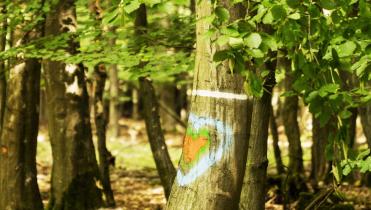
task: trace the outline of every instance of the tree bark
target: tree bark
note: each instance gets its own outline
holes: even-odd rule
[[[165,197],[168,198],[170,194],[171,189],[175,176],[176,172],[167,149],[163,132],[161,125],[159,114],[159,107],[154,88],[152,83],[149,78],[141,77],[139,80],[139,94],[142,98],[143,102],[143,111],[146,127],[148,138],[159,176],[165,192]],[[146,6],[142,3],[137,11],[135,22],[136,32],[138,36],[142,35],[146,33],[145,29],[147,26],[147,15]]]
[[[202,0],[197,3],[196,11],[198,19],[196,26],[197,36],[196,62],[191,103],[191,110],[189,115],[187,132],[183,144],[183,150],[177,174],[167,206],[168,210],[178,209],[189,210],[212,210],[237,209],[240,195],[245,168],[249,128],[248,124],[251,119],[251,113],[248,109],[248,98],[243,91],[244,78],[238,74],[232,74],[227,61],[217,67],[211,60],[218,47],[212,43],[210,39],[206,39],[203,35],[211,26],[206,19],[212,12],[212,3],[206,0]],[[235,7],[230,6],[233,2],[223,1],[226,7],[233,7],[230,11],[232,19],[243,16]]]
[[[285,98],[284,103],[282,109],[282,117],[286,135],[289,143],[289,169],[291,173],[295,176],[304,174],[303,155],[300,138],[300,131],[297,119],[298,109],[298,96],[297,95],[293,96],[289,96]],[[289,65],[285,65],[286,69],[286,73],[285,84],[286,91],[292,90],[292,87],[294,79],[291,70],[289,69]]]
[[[14,59],[14,67],[10,68],[9,79],[9,84],[11,88],[6,89],[5,70],[4,62],[0,62],[1,84],[1,101],[1,119],[3,122],[3,127],[0,135],[0,209],[29,210],[42,210],[43,206],[40,193],[37,182],[36,156],[39,119],[40,77],[41,63],[36,59],[19,59]],[[40,25],[36,25],[34,29],[25,34],[22,30],[25,24],[21,22],[12,34],[12,42],[18,45],[26,44],[35,39],[39,38],[41,34],[41,29]],[[5,35],[1,37],[0,44],[1,50],[5,49],[6,40]],[[3,29],[6,28],[6,17],[2,23]],[[1,11],[5,15],[5,4]]]
[[[275,62],[268,62],[267,66],[270,72],[264,83],[264,92],[261,98],[254,97],[253,102],[253,108],[249,141],[247,160],[247,167],[245,173],[244,182],[241,196],[240,207],[241,210],[245,210],[258,209],[256,210],[264,209],[265,203],[266,187],[265,189],[268,162],[267,155],[267,145],[269,121],[271,109],[271,100],[273,88],[276,83],[274,70],[276,66]]]
[[[270,129],[273,141],[273,147],[276,164],[277,174],[280,175],[284,173],[284,167],[281,156],[281,151],[279,145],[279,137],[277,125],[276,120],[276,116],[275,118],[273,107],[271,103],[270,110]]]
[[[109,171],[110,161],[111,156],[106,146],[106,132],[107,122],[106,115],[104,111],[104,107],[103,96],[105,84],[107,76],[105,68],[103,65],[95,66],[95,84],[94,89],[95,87],[94,96],[94,116],[96,128],[98,143],[99,165],[100,175],[103,188],[103,192],[105,196],[105,200],[106,206],[111,207],[115,207],[115,202],[113,193],[110,182],[110,175]]]
[[[358,108],[358,111],[360,116],[362,127],[362,129],[368,145],[368,148],[371,149],[371,104],[369,101],[369,103],[362,106]],[[365,185],[370,187],[371,185],[371,174],[370,172],[365,174],[364,181]],[[365,85],[367,88],[371,87],[371,81],[367,81]]]
[[[311,163],[311,172],[310,177],[313,188],[318,188],[318,184],[320,181],[324,181],[329,169],[328,168],[328,162],[326,159],[325,149],[326,149],[325,145],[327,145],[330,130],[328,124],[321,128],[320,124],[319,119],[316,119],[313,115],[312,122],[312,141],[313,141],[311,153],[312,154]]]
[[[17,64],[10,72],[9,84],[12,88],[7,90],[6,112],[5,110],[3,131],[1,135],[0,174],[0,209],[5,209],[24,210],[28,209],[32,210],[43,209],[43,206],[37,182],[36,159],[36,154],[38,127],[38,114],[39,98],[40,76],[40,63],[34,59],[28,59]]]
[[[110,88],[109,86],[110,93],[109,108],[109,124],[108,128],[109,128],[108,136],[114,140],[118,138],[119,134],[119,121],[120,117],[119,100],[119,87],[118,72],[117,65],[115,64],[109,66],[109,80]],[[115,45],[115,39],[111,39],[110,43],[111,45]]]
[[[3,123],[3,119],[5,110],[6,98],[6,92],[7,82],[6,77],[5,64],[4,60],[0,60],[0,137]],[[6,35],[7,29],[6,10],[6,6],[7,5],[3,4],[0,9],[1,10],[1,14],[4,18],[0,20],[1,21],[0,25],[1,29],[0,40],[0,51],[4,51],[6,46]]]
[[[44,65],[47,103],[48,111],[48,122],[49,132],[52,149],[53,162],[50,199],[48,209],[53,210],[88,210],[97,208],[102,205],[101,192],[96,185],[96,180],[99,180],[99,171],[96,159],[92,138],[90,122],[88,98],[84,72],[82,65],[68,64],[56,61],[45,60]],[[45,36],[56,35],[65,32],[72,32],[76,31],[76,21],[75,0],[62,0],[57,3],[55,7],[48,15],[46,21]],[[69,44],[68,53],[73,54],[77,52],[78,43],[70,39]]]
[[[158,90],[159,95],[159,99],[161,102],[166,108],[166,109],[170,110],[174,113],[176,113],[176,102],[175,100],[176,88],[174,84],[159,84],[156,89]],[[163,109],[162,110],[161,108],[159,113],[161,117],[162,127],[164,131],[174,131],[177,123],[176,120]]]
[[[146,127],[148,137],[158,173],[162,184],[164,188],[166,198],[168,198],[170,194],[171,189],[175,176],[176,172],[168,152],[160,122],[159,113],[159,109],[157,99],[155,93],[154,88],[151,82],[148,78],[140,78],[140,94],[143,100],[143,109]]]
[[[94,122],[96,130],[98,147],[98,148],[100,179],[103,189],[105,206],[109,207],[113,207],[116,205],[110,181],[110,172],[109,168],[113,157],[107,148],[106,143],[107,124],[108,122],[107,115],[107,111],[105,108],[104,98],[104,94],[107,77],[106,68],[104,64],[99,64],[94,67],[94,80],[92,93],[92,99],[91,101],[93,105]],[[103,12],[99,1],[91,0],[88,5],[92,16],[95,20],[94,25],[99,30],[101,29],[102,13]],[[101,32],[94,41],[99,42],[99,40],[103,39]]]

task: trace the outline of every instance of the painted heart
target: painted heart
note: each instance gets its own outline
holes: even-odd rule
[[[207,117],[200,117],[190,112],[189,119],[189,124],[190,128],[188,129],[184,141],[182,159],[181,157],[180,166],[177,173],[177,181],[180,186],[184,186],[190,184],[203,174],[212,166],[221,160],[223,156],[229,149],[233,140],[233,132],[230,126],[226,125],[222,121]],[[210,143],[211,139],[209,134],[210,129],[215,130],[219,145],[218,144],[214,150],[210,150]]]

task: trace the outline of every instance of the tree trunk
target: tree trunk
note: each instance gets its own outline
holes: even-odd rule
[[[139,95],[137,87],[136,88],[133,84],[132,87],[133,85],[132,90],[132,118],[136,120],[139,120],[140,118],[139,99]]]
[[[278,175],[282,175],[284,172],[284,166],[282,161],[280,148],[279,145],[279,137],[277,125],[276,120],[276,116],[275,118],[273,107],[271,103],[270,110],[270,129],[273,141],[273,147],[276,164],[277,173]]]
[[[318,184],[320,181],[324,181],[325,178],[329,169],[328,168],[328,161],[326,160],[326,156],[325,151],[329,136],[329,127],[330,126],[326,125],[322,128],[320,125],[319,119],[316,119],[313,114],[312,125],[312,141],[313,141],[311,153],[312,154],[311,163],[311,173],[310,177],[313,188],[318,188]]]
[[[1,137],[0,174],[0,209],[12,209],[17,210],[30,209],[34,210],[43,209],[43,206],[37,182],[36,159],[36,154],[38,127],[38,110],[39,98],[40,76],[40,63],[34,59],[30,59],[16,65],[10,72],[9,84],[12,88],[7,91],[7,99],[3,130]]]
[[[363,132],[366,138],[369,150],[370,148],[371,150],[371,104],[369,101],[369,103],[362,106],[358,108],[358,111],[360,116]],[[370,172],[365,174],[364,181],[365,185],[370,187],[371,185],[371,174]],[[371,81],[367,81],[365,85],[367,87],[371,87]]]
[[[300,131],[297,119],[298,109],[298,96],[297,95],[293,96],[289,96],[285,98],[284,103],[282,109],[282,117],[286,135],[289,143],[289,169],[293,176],[302,175],[304,174],[303,155],[300,138]],[[285,65],[287,73],[286,72],[285,85],[286,91],[292,90],[292,86],[294,79],[291,71],[289,65]]]
[[[206,19],[212,12],[212,3],[206,0],[202,0],[197,3],[197,42],[195,70],[190,112],[188,122],[188,128],[184,139],[182,156],[167,207],[168,210],[178,209],[189,210],[212,210],[237,209],[244,175],[247,150],[247,142],[249,130],[247,126],[251,118],[248,109],[247,97],[243,90],[244,78],[238,74],[232,74],[227,61],[216,67],[212,60],[217,47],[202,35],[211,27]],[[235,5],[230,11],[232,19],[243,16]],[[233,3],[225,0],[224,5],[230,5]]]
[[[367,142],[369,148],[371,149],[371,105],[369,104],[367,105],[365,105],[359,108],[359,112],[364,135],[365,135]]]
[[[267,154],[267,145],[269,121],[271,109],[271,100],[273,88],[276,83],[274,70],[276,66],[275,63],[268,63],[267,65],[270,72],[264,83],[264,92],[261,98],[254,97],[253,102],[253,108],[249,141],[247,160],[247,167],[245,173],[244,182],[241,196],[240,207],[241,210],[249,210],[253,209],[260,210],[264,209],[265,203],[266,187],[265,189],[266,181],[266,175],[268,163]]]
[[[170,110],[174,113],[176,113],[176,103],[175,99],[176,95],[176,88],[174,84],[159,84],[156,89],[158,90],[159,95],[159,99],[166,108],[166,109]],[[175,131],[177,122],[174,118],[174,117],[169,114],[164,109],[160,109],[160,113],[159,113],[161,117],[162,127],[165,131]]]
[[[166,198],[168,198],[170,194],[171,189],[175,176],[176,172],[167,149],[161,125],[159,114],[159,107],[154,88],[149,78],[141,77],[139,80],[139,94],[142,98],[143,102],[143,111],[146,127],[148,138],[159,176],[163,185]],[[147,25],[147,15],[146,6],[142,3],[137,11],[135,23],[136,33],[138,36],[142,35],[146,33],[145,28]]]
[[[159,113],[159,109],[157,100],[154,89],[151,82],[148,78],[141,78],[139,83],[140,85],[140,94],[143,100],[143,109],[146,127],[148,137],[158,172],[162,184],[164,188],[166,198],[168,198],[170,194],[171,189],[175,176],[176,172],[168,152],[160,122]]]
[[[4,60],[0,60],[0,137],[3,124],[3,119],[5,110],[6,96],[6,92],[7,82],[6,77],[5,64]],[[3,19],[0,20],[0,25],[1,29],[0,34],[0,51],[4,51],[6,46],[6,33],[7,29],[6,10],[6,6],[4,3],[1,8],[0,8]]]
[[[121,114],[120,116],[119,97],[119,85],[118,70],[118,66],[115,64],[109,66],[109,74],[108,72],[109,80],[109,93],[110,98],[109,103],[109,113],[108,136],[114,140],[118,139],[119,133],[119,121]],[[111,38],[109,42],[112,47],[116,44],[116,38]],[[110,32],[115,32],[117,28],[110,28]]]
[[[111,187],[109,170],[110,164],[112,160],[112,155],[108,150],[106,146],[107,121],[107,110],[105,109],[104,96],[105,87],[107,78],[106,68],[104,64],[99,64],[94,67],[94,82],[92,86],[92,98],[91,102],[93,105],[93,109],[94,121],[97,137],[98,149],[99,163],[100,179],[103,189],[105,206],[110,207],[115,207],[115,202],[113,192]],[[95,20],[94,25],[99,31],[101,28],[102,16],[102,12],[101,6],[99,1],[91,0],[88,5],[92,16]],[[98,42],[103,39],[102,34],[100,32],[94,41]]]
[[[41,197],[37,182],[36,154],[37,146],[37,139],[39,123],[40,74],[41,66],[40,62],[36,59],[26,59],[14,59],[15,63],[9,74],[9,84],[11,88],[6,89],[5,76],[5,67],[3,61],[0,65],[2,75],[3,87],[2,91],[6,91],[6,94],[1,94],[1,100],[5,100],[1,106],[1,120],[3,120],[3,128],[0,136],[0,209],[8,209],[21,210],[30,209],[34,210],[43,209]],[[41,29],[40,25],[36,25],[34,29],[26,34],[21,30],[25,23],[19,23],[19,27],[12,33],[13,43],[18,43],[18,45],[26,44],[35,39],[39,38],[41,34]],[[5,33],[0,42],[3,51],[5,48]],[[2,22],[3,29],[6,28],[6,19]],[[5,14],[4,7],[2,13]]]
[[[48,122],[49,132],[52,149],[53,162],[50,199],[48,209],[55,210],[86,210],[95,209],[102,205],[101,192],[96,185],[96,180],[99,180],[99,172],[96,160],[90,125],[88,97],[87,92],[84,71],[82,65],[69,64],[65,64],[61,62],[46,60],[44,63],[47,105],[48,109]],[[61,0],[47,17],[46,24],[45,35],[58,35],[64,32],[76,31],[76,24],[75,1],[71,0]],[[70,40],[69,45],[69,53],[76,53],[78,44]]]
[[[119,87],[118,72],[117,65],[115,64],[109,66],[109,77],[110,85],[109,89],[110,94],[109,107],[109,127],[108,125],[109,130],[108,134],[109,138],[116,139],[118,138],[119,134],[119,121],[120,117],[119,100]],[[111,45],[115,45],[115,39],[111,39]]]
[[[110,182],[110,175],[109,171],[110,161],[111,156],[106,146],[106,132],[107,122],[106,115],[104,111],[104,107],[103,96],[105,84],[107,76],[105,68],[103,65],[95,66],[95,84],[94,89],[95,87],[94,96],[94,116],[96,128],[98,143],[99,165],[100,175],[103,188],[103,192],[105,196],[105,200],[106,206],[111,207],[115,206],[115,202],[113,193]]]

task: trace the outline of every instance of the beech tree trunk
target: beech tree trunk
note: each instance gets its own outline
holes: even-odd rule
[[[359,107],[358,111],[360,116],[362,127],[363,132],[366,138],[369,150],[370,148],[371,150],[371,103],[369,103]],[[371,187],[371,174],[370,172],[365,174],[364,182],[366,185],[367,186]],[[371,81],[367,81],[365,86],[367,87],[371,87]]]
[[[316,189],[317,187],[318,189],[318,184],[320,181],[324,181],[325,178],[329,170],[328,167],[328,160],[327,162],[326,157],[325,151],[326,147],[323,145],[327,145],[328,140],[330,131],[328,125],[326,125],[322,127],[320,125],[319,119],[316,119],[313,115],[312,122],[312,141],[313,141],[311,153],[312,154],[311,163],[311,172],[310,177],[312,186]]]
[[[8,89],[7,94],[6,109],[4,117],[4,124],[1,136],[0,171],[0,209],[11,209],[17,210],[30,209],[34,210],[43,209],[43,206],[37,182],[36,157],[36,153],[38,129],[38,114],[39,98],[40,76],[40,63],[35,59],[28,59],[19,63],[10,71],[9,84],[12,88]]]
[[[3,120],[3,128],[0,134],[0,209],[9,210],[7,209],[22,210],[28,209],[37,210],[42,210],[43,206],[40,193],[37,182],[36,154],[37,146],[37,140],[39,121],[40,76],[41,64],[37,59],[31,59],[27,58],[21,59],[14,59],[14,66],[10,69],[8,84],[11,88],[6,89],[5,70],[4,61],[0,65],[1,81],[4,82],[1,91],[7,92],[1,94],[2,99],[1,112],[1,120]],[[25,34],[22,30],[25,24],[20,22],[20,27],[12,32],[12,42],[18,45],[26,44],[35,39],[39,38],[41,34],[41,29],[40,25],[36,25],[34,29]],[[1,50],[5,50],[5,35],[0,38]],[[2,23],[3,29],[6,28],[6,19]],[[4,7],[2,13],[5,14]]]
[[[249,142],[247,160],[247,167],[245,173],[244,182],[241,196],[240,205],[240,210],[260,210],[265,209],[266,179],[268,162],[267,155],[267,145],[269,121],[271,109],[271,100],[273,88],[276,83],[275,78],[275,74],[276,62],[270,62],[266,64],[270,72],[264,83],[264,92],[261,98],[254,97],[253,102],[253,107]]]
[[[270,120],[269,118],[270,124],[270,129],[273,141],[273,147],[276,164],[277,174],[280,175],[284,173],[284,167],[281,156],[281,151],[279,145],[279,137],[277,125],[276,120],[276,116],[275,118],[273,107],[271,103],[270,110]]]
[[[285,98],[284,103],[282,107],[282,117],[286,135],[289,143],[289,169],[293,176],[304,175],[303,157],[303,153],[301,145],[299,124],[297,120],[298,108],[298,96],[297,95],[293,96],[289,96]],[[286,72],[285,85],[286,91],[292,90],[292,86],[294,79],[291,71],[289,66],[285,62]]]
[[[212,3],[207,0],[202,0],[197,3],[196,11],[198,19],[196,26],[197,38],[196,61],[190,112],[188,122],[188,128],[184,139],[183,150],[177,174],[167,206],[167,210],[211,210],[238,209],[239,200],[245,168],[249,129],[248,124],[251,118],[248,109],[248,98],[243,91],[243,76],[236,74],[232,74],[227,61],[216,67],[212,60],[213,55],[218,48],[202,35],[211,27],[206,19],[212,12]],[[244,15],[237,5],[233,6],[231,1],[224,1],[223,5],[230,8],[231,20]]]
[[[92,99],[94,118],[94,122],[96,130],[98,147],[98,148],[100,179],[103,189],[105,206],[110,207],[115,207],[115,202],[113,192],[111,187],[110,178],[110,164],[112,159],[112,155],[108,150],[106,146],[107,125],[108,123],[107,115],[107,111],[105,108],[104,99],[103,99],[107,77],[106,68],[104,64],[99,64],[94,67],[94,78]],[[88,5],[92,16],[95,20],[95,27],[101,30],[102,12],[103,12],[99,1],[91,0]],[[97,37],[95,41],[98,42],[103,38],[101,32]]]
[[[175,101],[176,88],[174,84],[159,84],[156,89],[158,90],[159,95],[159,99],[166,108],[167,109],[172,111],[172,113],[176,113],[176,99]],[[174,117],[169,114],[164,108],[161,108],[160,111],[161,120],[162,124],[162,128],[166,131],[175,131],[176,126],[177,122]]]
[[[143,102],[143,111],[146,127],[148,138],[159,176],[165,192],[165,197],[168,198],[170,194],[171,189],[175,176],[176,172],[167,149],[163,132],[161,125],[159,114],[159,107],[154,88],[152,83],[149,78],[141,77],[139,80],[139,94],[142,98]],[[145,28],[147,25],[147,17],[146,6],[142,3],[137,11],[135,23],[136,33],[138,36],[142,35],[146,33]]]
[[[168,198],[170,194],[171,189],[176,173],[175,169],[169,155],[165,141],[163,132],[161,126],[159,114],[159,109],[157,99],[155,93],[154,88],[151,82],[148,78],[140,78],[140,94],[143,100],[143,109],[146,127],[148,137],[158,173],[162,184],[163,185],[166,198]]]
[[[6,96],[6,92],[7,82],[6,77],[5,64],[4,60],[0,60],[0,137],[3,123],[3,119],[5,110]],[[6,6],[4,3],[0,8],[2,17],[3,15],[3,19],[0,20],[0,25],[1,29],[0,34],[0,51],[4,51],[6,46],[6,33],[7,29],[6,10]]]
[[[52,152],[53,161],[50,199],[48,209],[53,210],[89,210],[98,208],[102,203],[101,192],[96,185],[96,180],[99,180],[99,172],[92,138],[89,114],[89,102],[83,68],[82,65],[68,64],[55,61],[45,60],[44,62],[45,78],[48,113],[48,123]],[[72,32],[76,30],[76,21],[75,0],[60,0],[48,15],[46,20],[45,35],[58,35],[64,32]],[[69,43],[68,53],[74,54],[77,50],[78,44],[71,39]]]
[[[106,132],[107,122],[106,115],[104,111],[104,107],[103,96],[105,84],[107,76],[105,68],[103,65],[100,65],[95,67],[94,105],[94,116],[96,128],[98,143],[99,165],[100,175],[103,188],[103,192],[105,196],[105,202],[106,206],[111,207],[115,206],[115,202],[113,192],[111,187],[109,170],[110,162],[111,155],[106,146]]]
[[[109,131],[108,133],[110,138],[115,139],[117,139],[119,135],[119,121],[120,117],[119,100],[119,87],[118,72],[117,65],[110,65],[109,68],[109,80],[110,88],[109,113]],[[111,45],[115,45],[115,39],[111,39]]]

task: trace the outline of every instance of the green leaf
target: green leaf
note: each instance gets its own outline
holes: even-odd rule
[[[218,51],[214,54],[213,59],[213,61],[218,62],[223,61],[227,59],[232,57],[229,50],[220,50],[222,51]]]
[[[325,9],[330,10],[335,9],[337,5],[335,1],[333,0],[321,0],[320,3],[321,7]]]
[[[267,36],[269,37],[264,37],[263,39],[263,43],[269,47],[272,51],[277,51],[278,47],[277,43],[275,38],[271,36]]]
[[[248,73],[247,81],[245,81],[244,86],[245,92],[249,95],[251,95],[255,97],[262,97],[263,93],[263,85],[262,81],[258,78],[256,74],[250,71]]]
[[[262,41],[262,40],[261,36],[257,33],[254,33],[250,34],[247,38],[246,37],[244,41],[247,46],[251,48],[258,48],[260,45]]]
[[[229,37],[229,42],[228,40],[229,45],[233,48],[239,48],[243,46],[243,42],[244,43],[242,38],[238,37],[239,38]]]
[[[139,0],[133,0],[128,3],[130,4],[125,5],[124,8],[125,12],[127,12],[129,14],[136,10],[140,7],[140,3]]]
[[[279,20],[285,17],[286,16],[286,12],[285,8],[281,5],[276,5],[272,7],[271,10],[274,20]]]
[[[215,9],[215,13],[218,18],[223,22],[225,22],[229,20],[230,16],[229,12],[226,8],[222,7],[218,6],[220,7],[216,7]]]
[[[338,54],[339,57],[344,57],[351,56],[355,50],[357,46],[356,45],[353,41],[346,41],[346,42],[340,45],[339,45],[336,47]]]
[[[296,20],[300,19],[301,15],[300,17],[300,13],[295,13],[291,14],[287,17],[291,19]]]
[[[262,22],[265,24],[272,24],[274,20],[273,16],[271,11],[268,11],[263,18]]]
[[[348,110],[343,110],[340,114],[339,116],[343,119],[347,119],[352,116],[352,112],[351,112]]]
[[[264,57],[264,53],[259,49],[250,49],[252,50],[247,50],[247,51],[249,54],[250,55],[255,58],[262,58]]]
[[[228,43],[230,37],[223,35],[221,36],[219,36],[216,42],[219,46],[222,46],[226,44],[227,43]]]
[[[294,8],[295,8],[300,5],[300,1],[298,0],[286,0],[286,3],[289,7]]]
[[[363,159],[370,154],[370,149],[367,149],[358,154],[357,159],[358,160],[362,160]]]
[[[326,96],[330,93],[336,93],[340,87],[339,86],[338,84],[330,83],[332,84],[327,84],[321,87],[318,92],[321,97],[325,97]]]
[[[350,164],[346,164],[342,171],[344,176],[346,176],[350,174],[352,170],[352,166],[351,168]]]

